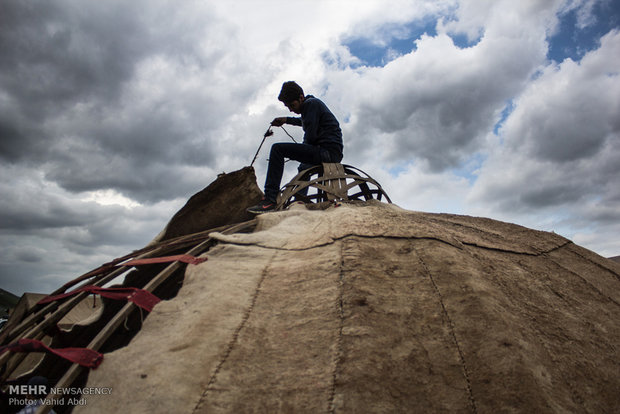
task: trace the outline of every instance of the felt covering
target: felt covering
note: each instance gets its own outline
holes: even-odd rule
[[[620,404],[620,371],[617,345],[620,341],[620,265],[584,249],[557,235],[483,218],[413,212],[374,201],[311,212],[303,207],[259,216],[259,224],[253,234],[213,235],[219,243],[208,252],[209,261],[188,267],[183,287],[175,298],[157,305],[129,346],[105,355],[105,362],[89,375],[87,387],[113,387],[113,395],[87,395],[87,405],[75,408],[78,413],[141,412],[208,413],[269,412],[315,413],[320,412],[613,412]]]

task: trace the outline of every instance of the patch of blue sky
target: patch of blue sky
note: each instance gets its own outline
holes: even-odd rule
[[[437,36],[437,16],[421,20],[417,20],[403,25],[386,25],[372,36],[345,38],[342,44],[347,47],[352,56],[357,58],[358,62],[351,66],[356,67],[362,66],[377,67],[382,67],[398,57],[416,50],[416,41],[424,35]],[[460,48],[467,48],[475,45],[480,41],[481,36],[475,39],[469,39],[467,35],[460,33],[448,33],[455,45]]]
[[[500,115],[500,119],[495,123],[493,130],[494,135],[498,135],[501,128],[506,120],[514,110],[515,108],[514,101],[511,99],[507,101],[507,102]]]
[[[396,25],[392,24],[383,26],[380,30],[371,37],[356,37],[343,39],[343,45],[347,47],[352,55],[358,58],[360,62],[357,66],[363,66],[380,67],[384,66],[396,57],[409,53],[415,50],[415,41],[424,35],[435,36],[436,32],[437,18],[423,20],[418,20],[402,25]]]
[[[476,153],[462,163],[457,167],[451,169],[450,172],[454,175],[466,179],[472,186],[476,181],[478,177],[478,172],[487,158],[485,154],[480,153]]]
[[[449,33],[448,35],[451,37],[453,42],[458,48],[463,49],[468,48],[474,46],[480,42],[482,35],[480,35],[474,39],[469,39],[467,35],[462,33]]]
[[[600,38],[611,30],[620,28],[620,2],[616,0],[600,0],[593,3],[589,18],[584,20],[582,16],[583,8],[575,8],[562,12],[558,15],[559,21],[559,29],[549,39],[549,49],[547,55],[548,59],[553,60],[559,63],[568,58],[578,62],[586,53],[599,47],[600,43]]]
[[[401,162],[394,165],[387,170],[390,175],[395,178],[408,171],[412,165],[414,163],[411,161],[407,161],[405,162]]]

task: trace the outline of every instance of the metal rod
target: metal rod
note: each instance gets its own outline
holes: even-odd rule
[[[251,166],[252,166],[256,159],[264,142],[267,137],[273,135],[273,131],[271,129],[271,124],[265,133],[263,138],[253,159],[250,165]]]

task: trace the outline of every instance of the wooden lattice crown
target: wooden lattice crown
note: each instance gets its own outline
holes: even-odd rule
[[[283,187],[278,196],[276,210],[286,209],[292,202],[301,201],[307,203],[314,203],[338,201],[350,201],[354,200],[365,201],[372,199],[381,200],[384,196],[388,204],[392,202],[378,182],[359,169],[352,166],[336,163],[324,163],[302,171]]]

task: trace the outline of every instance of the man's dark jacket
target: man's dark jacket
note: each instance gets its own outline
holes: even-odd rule
[[[304,133],[304,143],[321,147],[326,149],[335,154],[339,154],[342,157],[343,146],[342,133],[337,120],[333,114],[323,102],[311,95],[307,95],[304,99],[301,108],[301,117],[288,117],[286,123],[293,125],[302,126]]]

